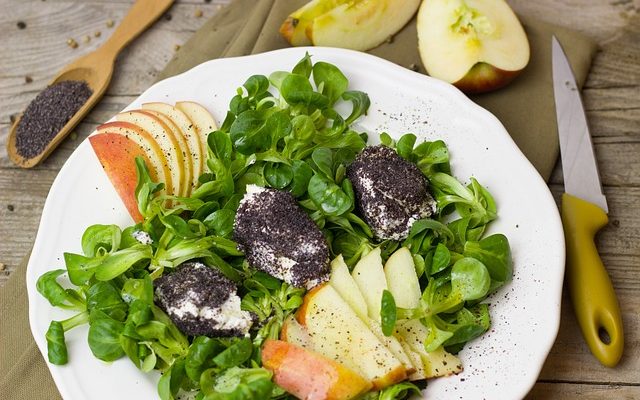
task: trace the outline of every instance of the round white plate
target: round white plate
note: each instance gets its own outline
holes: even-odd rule
[[[193,100],[207,107],[219,122],[224,119],[231,97],[250,75],[270,73],[277,70],[289,70],[309,51],[314,61],[326,61],[337,65],[350,80],[350,88],[367,92],[372,100],[369,114],[358,122],[357,128],[368,131],[371,139],[384,130],[394,137],[411,132],[426,140],[443,139],[449,146],[454,174],[465,182],[474,176],[491,191],[497,201],[499,217],[491,226],[490,231],[503,233],[510,239],[514,263],[514,280],[489,298],[492,325],[488,333],[468,344],[460,354],[465,370],[460,375],[429,380],[425,394],[428,399],[516,399],[524,397],[535,381],[558,332],[564,265],[564,240],[557,207],[546,185],[495,117],[472,102],[452,86],[364,53],[331,48],[293,48],[245,57],[215,60],[200,65],[185,73],[155,84],[126,108],[139,108],[144,102],[159,101],[173,103],[177,101]],[[31,328],[37,344],[46,359],[46,332],[51,319],[66,319],[72,314],[54,308],[36,291],[35,282],[41,274],[51,269],[64,268],[63,252],[81,252],[80,241],[85,228],[96,223],[129,226],[132,221],[100,165],[89,143],[86,139],[66,162],[53,184],[46,202],[27,273]],[[126,358],[107,364],[93,357],[86,342],[87,326],[74,329],[66,334],[70,362],[64,366],[48,365],[63,398],[70,400],[127,398],[131,399],[157,399],[156,384],[159,375],[142,373]]]

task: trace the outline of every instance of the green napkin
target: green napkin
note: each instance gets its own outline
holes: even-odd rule
[[[551,35],[555,34],[565,47],[580,86],[584,81],[597,47],[592,42],[578,33],[550,25],[535,19],[520,16],[530,40],[532,52],[529,66],[511,85],[497,92],[471,97],[477,103],[493,112],[503,123],[516,142],[545,179],[549,177],[558,156],[558,143],[551,80]],[[161,79],[183,72],[203,62],[216,58],[247,55],[289,46],[279,35],[278,28],[288,14],[307,0],[237,0],[213,17],[183,46],[160,75]],[[31,336],[28,320],[28,303],[25,285],[27,256],[0,292],[0,397],[8,399],[52,400],[60,398],[46,365]],[[423,71],[417,51],[415,19],[390,41],[369,52],[406,67],[413,67]]]

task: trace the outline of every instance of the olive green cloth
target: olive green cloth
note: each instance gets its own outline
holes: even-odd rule
[[[577,33],[522,16],[532,49],[530,65],[509,87],[489,94],[473,96],[473,100],[491,111],[501,120],[516,142],[546,180],[550,176],[558,154],[558,143],[551,80],[551,61],[550,46],[552,33],[558,37],[568,54],[580,85],[584,82],[596,47],[591,41]],[[246,55],[286,47],[287,43],[279,36],[278,27],[288,13],[303,4],[306,0],[237,0],[213,17],[182,47],[160,75],[159,80],[183,72],[205,61],[216,58]],[[0,291],[0,399],[56,400],[60,398],[46,365],[31,336],[28,318],[28,303],[25,285],[27,257]],[[414,20],[388,42],[369,52],[389,60],[403,66],[417,68],[423,72],[417,50],[416,24]]]

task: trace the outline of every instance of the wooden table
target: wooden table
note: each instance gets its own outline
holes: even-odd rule
[[[619,296],[625,325],[626,351],[620,365],[614,369],[604,368],[592,357],[581,336],[567,298],[563,303],[560,333],[530,398],[632,399],[640,397],[640,220],[640,14],[640,0],[509,0],[517,11],[576,29],[598,41],[601,46],[583,92],[603,182],[609,203],[611,224],[598,237],[598,244]],[[122,53],[118,61],[114,78],[105,97],[77,129],[46,162],[32,170],[18,169],[8,160],[5,147],[10,122],[48,82],[56,71],[80,55],[94,49],[113,32],[107,20],[120,21],[132,1],[125,0],[26,0],[22,1],[0,0],[0,33],[3,49],[0,61],[0,268],[0,285],[4,283],[33,243],[43,205],[52,181],[69,155],[97,125],[113,116],[153,83],[156,75],[170,59],[178,46],[187,40],[196,29],[230,0],[197,1],[193,0],[178,1],[166,15]],[[562,175],[558,164],[549,185],[556,196],[562,191]],[[77,48],[70,47],[66,41],[72,38],[79,44]]]

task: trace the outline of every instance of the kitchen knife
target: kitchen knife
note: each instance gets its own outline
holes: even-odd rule
[[[553,82],[565,191],[562,197],[561,213],[565,234],[567,253],[566,273],[570,294],[578,321],[586,341],[592,353],[604,366],[613,367],[618,363],[622,355],[624,344],[622,320],[618,302],[611,281],[599,255],[594,242],[594,235],[608,223],[606,198],[603,194],[591,139],[583,106],[571,67],[561,46],[557,39],[552,37],[552,60]]]

